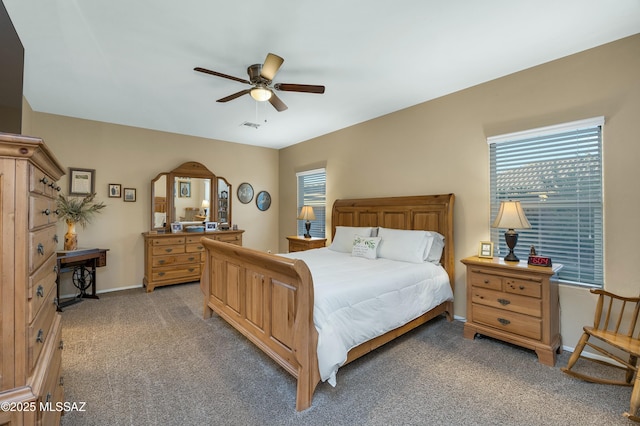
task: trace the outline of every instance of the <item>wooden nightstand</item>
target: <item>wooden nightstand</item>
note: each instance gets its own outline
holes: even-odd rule
[[[557,281],[552,281],[551,277],[561,269],[562,265],[547,267],[528,266],[525,260],[518,263],[506,262],[499,258],[479,258],[474,256],[460,260],[467,266],[467,321],[464,326],[464,338],[474,339],[476,332],[536,351],[540,363],[554,367],[557,353],[561,353],[561,338],[559,330],[559,301]]]
[[[302,236],[288,236],[287,238],[289,241],[289,252],[305,251],[306,250],[325,247],[326,243],[326,238],[318,238],[316,237],[306,238]]]

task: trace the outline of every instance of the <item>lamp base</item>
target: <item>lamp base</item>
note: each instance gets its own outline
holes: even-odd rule
[[[518,233],[512,229],[507,230],[504,235],[505,237],[505,242],[509,249],[509,253],[504,257],[504,261],[511,262],[519,262],[519,258],[514,254],[514,249],[516,245],[518,238]]]
[[[305,235],[304,233],[304,238],[311,238],[310,231],[311,224],[310,221],[306,221],[305,225],[306,231]]]

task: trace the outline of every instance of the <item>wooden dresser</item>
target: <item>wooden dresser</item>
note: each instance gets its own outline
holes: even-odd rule
[[[556,360],[556,354],[561,352],[561,338],[559,330],[559,299],[557,282],[550,278],[562,268],[561,264],[550,267],[528,266],[526,261],[516,262],[506,262],[498,258],[488,258],[470,257],[461,260],[467,267],[467,320],[464,326],[464,338],[473,339],[479,333],[536,351],[540,363],[553,366]]]
[[[206,233],[199,232],[159,233],[147,232],[143,233],[145,240],[145,269],[143,282],[147,292],[153,291],[155,287],[200,280],[204,258],[204,247],[199,240],[203,237],[238,245],[242,245],[242,235],[245,230],[230,230],[228,231],[218,231]]]
[[[56,198],[60,189],[57,183],[65,171],[41,139],[0,133],[0,214],[2,218],[1,248],[0,321],[0,338],[2,346],[0,358],[0,425],[54,425],[60,422],[61,411],[56,409],[56,403],[64,401],[61,370],[62,337],[61,316],[56,311],[56,251],[58,240],[56,233]]]
[[[316,237],[306,238],[302,236],[288,236],[287,238],[289,242],[289,247],[288,251],[293,252],[304,251],[312,249],[325,247],[326,243],[326,238],[318,238]]]

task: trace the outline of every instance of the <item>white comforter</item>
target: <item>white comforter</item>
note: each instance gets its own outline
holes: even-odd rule
[[[427,262],[420,264],[395,261],[382,258],[371,260],[352,256],[348,253],[342,253],[324,248],[282,255],[291,258],[303,259],[312,273],[314,288],[314,322],[319,335],[317,353],[321,379],[335,386],[337,369],[346,361],[348,351],[362,343],[383,334],[412,320],[445,301],[454,299],[446,271],[439,265]]]

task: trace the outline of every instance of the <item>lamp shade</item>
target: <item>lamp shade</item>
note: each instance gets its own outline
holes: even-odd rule
[[[493,228],[522,229],[532,228],[525,214],[519,201],[502,201],[500,207],[499,211],[492,225]]]
[[[203,200],[202,203],[201,208],[206,209],[208,209],[210,207],[210,203],[209,200]]]
[[[310,206],[303,206],[297,219],[304,220],[316,220],[316,218],[312,207]]]

